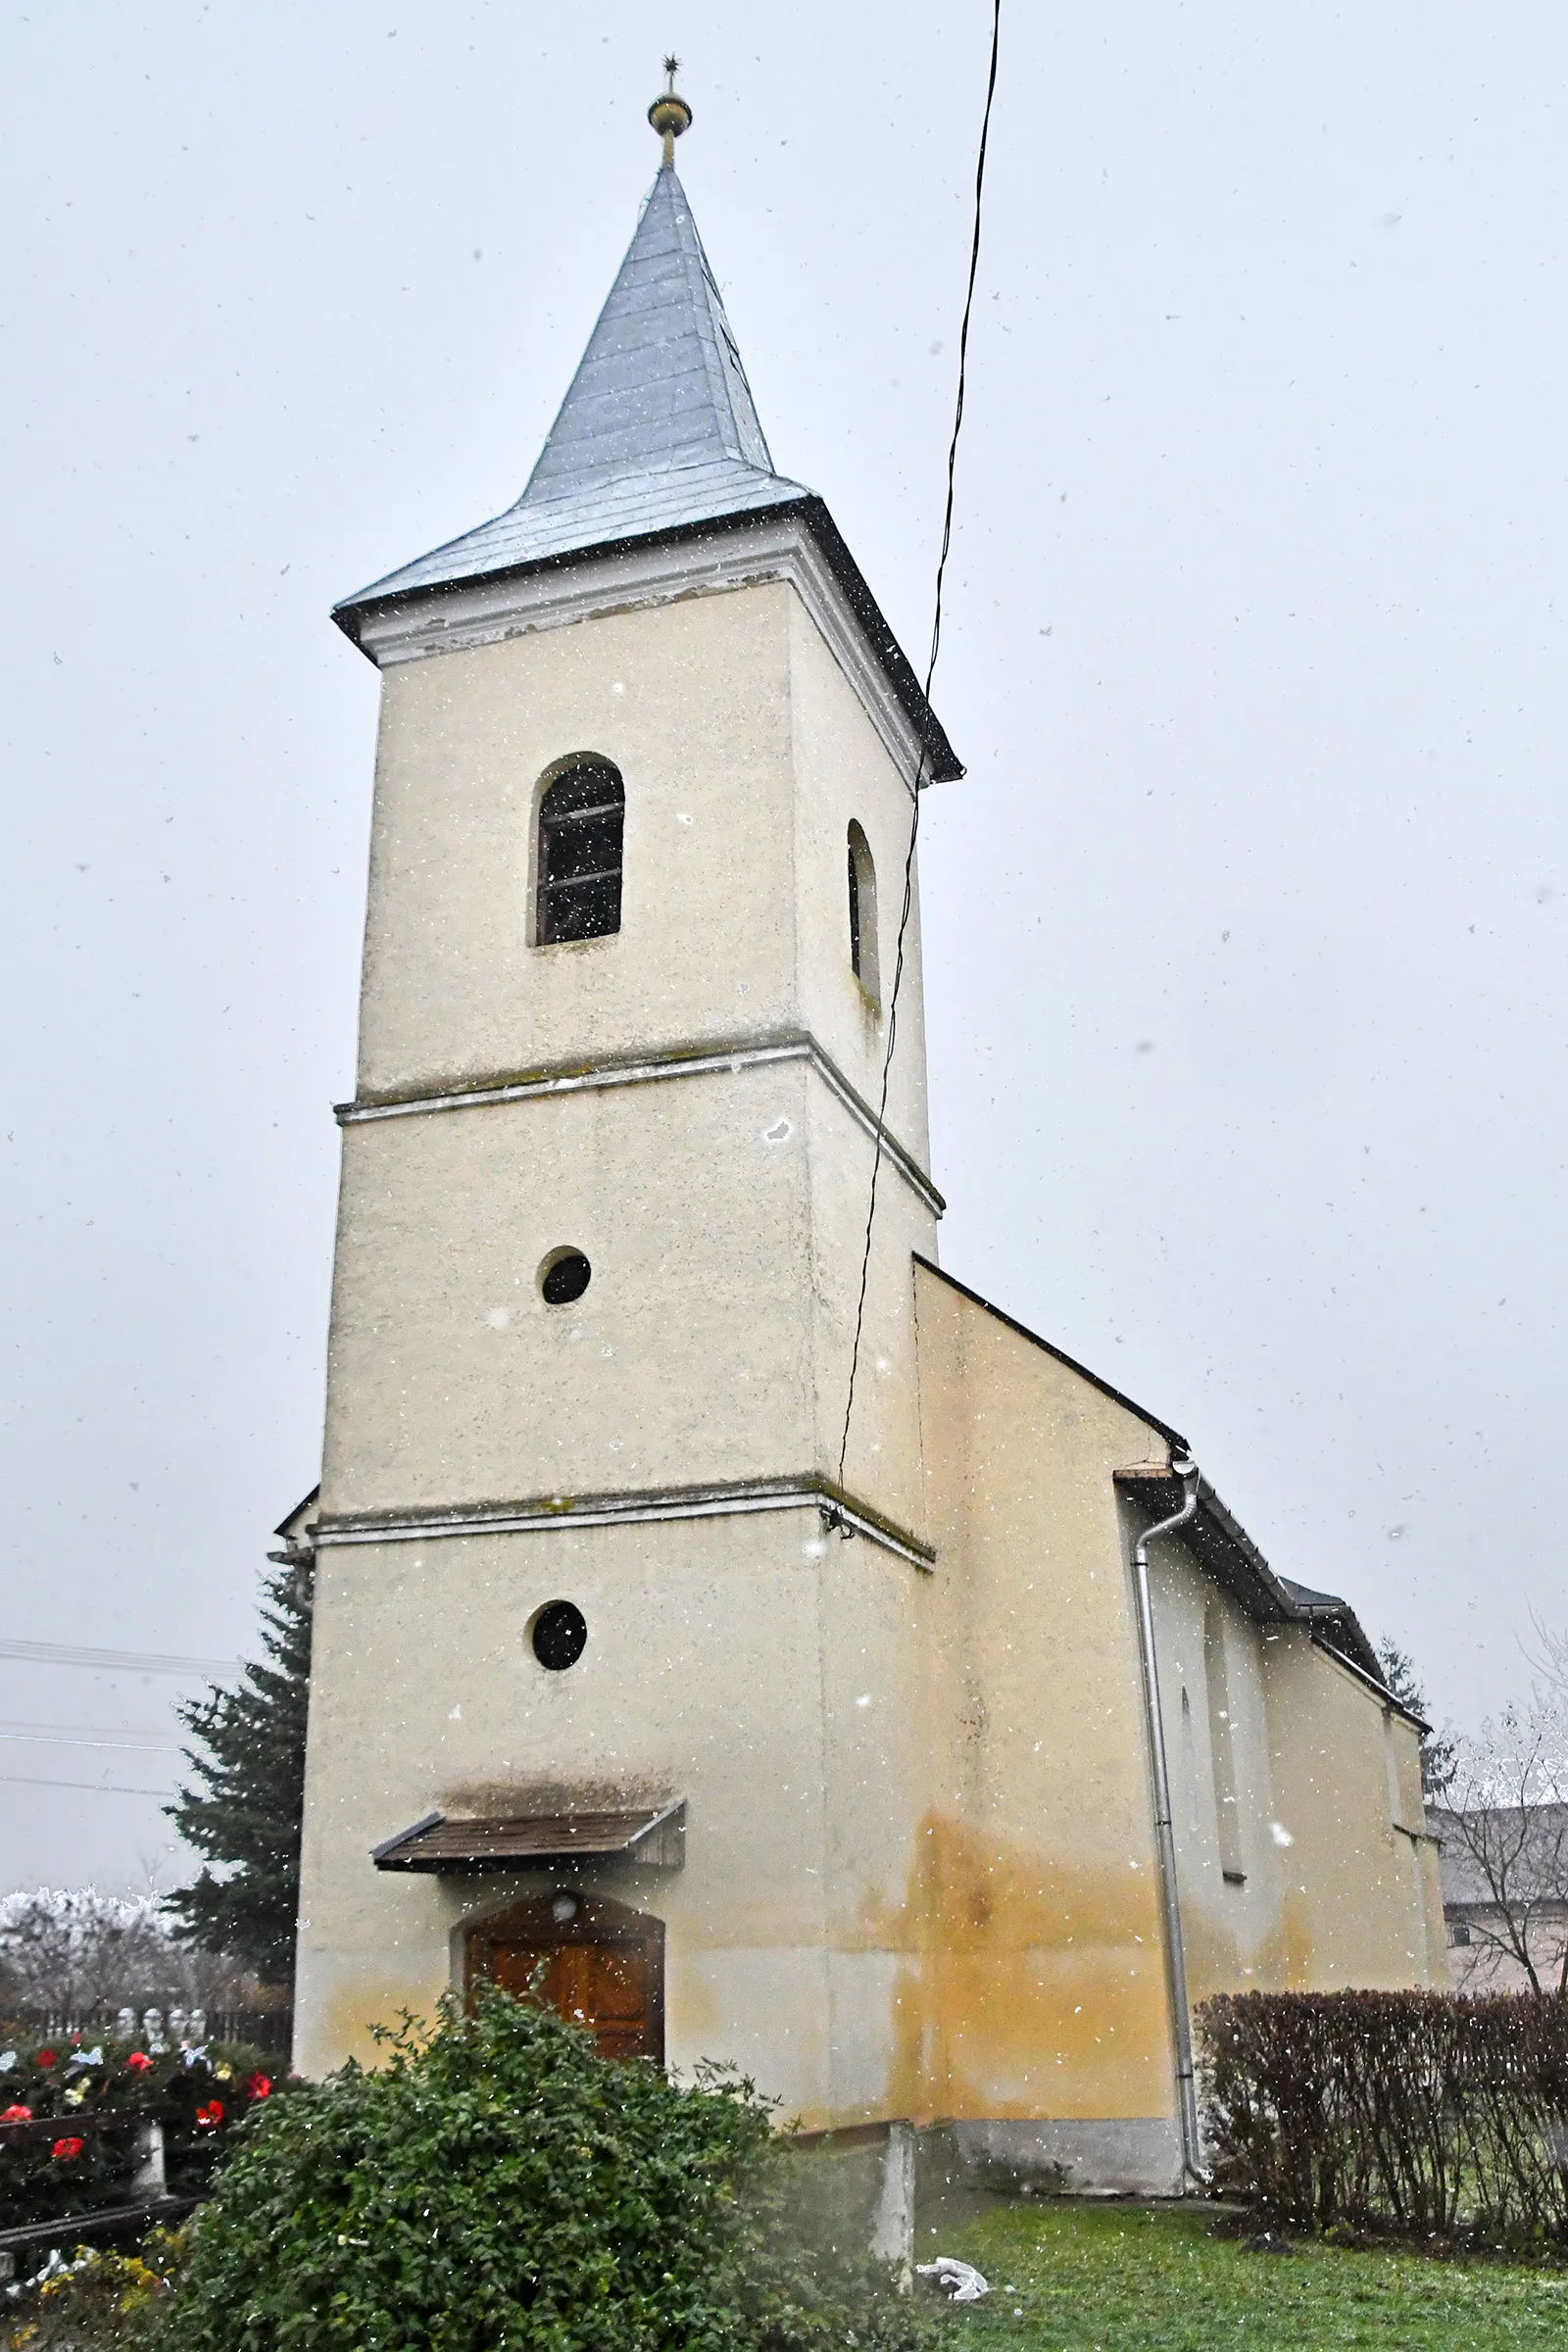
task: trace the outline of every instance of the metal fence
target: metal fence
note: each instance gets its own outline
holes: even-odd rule
[[[289,2007],[221,2006],[187,2009],[172,1997],[165,2007],[148,2000],[131,2008],[103,2004],[70,2009],[49,2005],[9,2003],[0,2022],[0,2034],[22,2041],[68,2039],[78,2034],[90,2043],[105,2039],[163,2047],[213,2042],[243,2044],[286,2060],[292,2036],[292,2015]]]

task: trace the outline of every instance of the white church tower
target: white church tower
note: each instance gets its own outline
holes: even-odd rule
[[[1200,1475],[1181,1435],[938,1269],[927,1142],[918,893],[913,873],[885,1125],[877,1118],[915,795],[962,771],[821,500],[775,470],[671,155],[689,112],[671,90],[652,111],[665,162],[528,489],[509,512],[347,601],[335,617],[383,677],[356,1096],[342,1110],[343,1156],[321,1490],[281,1531],[317,1570],[296,2012],[296,2064],[312,2075],[374,2048],[368,2029],[484,1976],[543,1994],[618,2056],[737,2062],[808,2129],[944,2124],[963,2162],[1083,2187],[1174,2190],[1199,2166],[1192,2007],[1214,1990],[1440,1982],[1443,1911],[1421,1796],[1417,1734],[1345,1601],[1276,1574]],[[853,1418],[844,1434],[873,1169],[879,1175]]]
[[[888,1682],[917,1631],[909,1589],[927,1578],[910,1257],[932,1255],[940,1200],[928,1176],[918,903],[911,903],[854,1420],[839,1468],[913,792],[962,771],[822,502],[776,471],[671,154],[682,105],[656,107],[666,161],[525,494],[507,514],[347,601],[335,617],[383,674],[357,1091],[340,1112],[344,1150],[322,1476],[298,1996],[298,2061],[314,2073],[364,2047],[368,2022],[431,1998],[475,1966],[522,1982],[540,1950],[611,2045],[745,2061],[791,2106],[824,2123],[885,2092],[889,1956],[866,1944],[869,1913],[903,1904],[922,1777],[902,1746],[919,1732]]]

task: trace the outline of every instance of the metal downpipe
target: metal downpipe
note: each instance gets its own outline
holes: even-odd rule
[[[1183,2171],[1192,2180],[1205,2186],[1209,2177],[1201,2165],[1192,2029],[1187,1984],[1165,1734],[1157,1676],[1157,1659],[1148,1559],[1150,1543],[1187,1524],[1196,1514],[1199,1498],[1199,1467],[1189,1459],[1170,1463],[1186,1490],[1181,1509],[1145,1530],[1135,1541],[1132,1556],[1140,1651],[1154,1790],[1154,1822],[1166,1953],[1167,1982],[1177,2061],[1176,2078]]]

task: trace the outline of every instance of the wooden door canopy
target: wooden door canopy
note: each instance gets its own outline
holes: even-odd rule
[[[465,1936],[465,1984],[469,1993],[477,1981],[492,1982],[520,1999],[532,2001],[592,2032],[601,2055],[618,2059],[647,2058],[663,2065],[664,1923],[607,1898],[562,1890],[552,1896],[530,1898],[473,1923]]]
[[[373,1849],[371,1859],[378,1870],[434,1873],[514,1868],[530,1864],[564,1864],[590,1857],[623,1856],[645,1866],[675,1870],[684,1862],[685,1802],[677,1799],[663,1806],[628,1810],[453,1819],[435,1811]]]

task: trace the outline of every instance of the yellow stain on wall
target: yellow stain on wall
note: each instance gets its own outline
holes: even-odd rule
[[[1171,2057],[1157,1893],[1151,1871],[1075,1854],[1042,1854],[933,1812],[922,1823],[898,1942],[907,1953],[895,1986],[891,2111],[919,2118],[1116,2118],[1163,2114],[1170,2106]],[[907,1916],[916,1920],[919,1950],[907,1951]],[[867,1915],[865,1942],[876,1940],[878,1922]]]
[[[433,2025],[433,2004],[424,1988],[367,1975],[349,1977],[335,1984],[327,2007],[325,2032],[318,2037],[334,2055],[330,2064],[334,2069],[352,2058],[371,2070],[385,2063],[385,2046],[376,2038],[375,2027],[394,2028],[410,2015],[418,2029],[427,2033]]]
[[[666,1982],[667,2024],[672,2034],[689,2043],[699,2043],[705,2036],[720,2034],[728,2022],[710,1984],[690,1967],[672,1971]]]
[[[1323,1974],[1317,1964],[1313,1927],[1313,1907],[1304,1889],[1286,1891],[1281,1905],[1285,1955],[1285,1988],[1295,1990],[1323,1988],[1319,1981]]]

